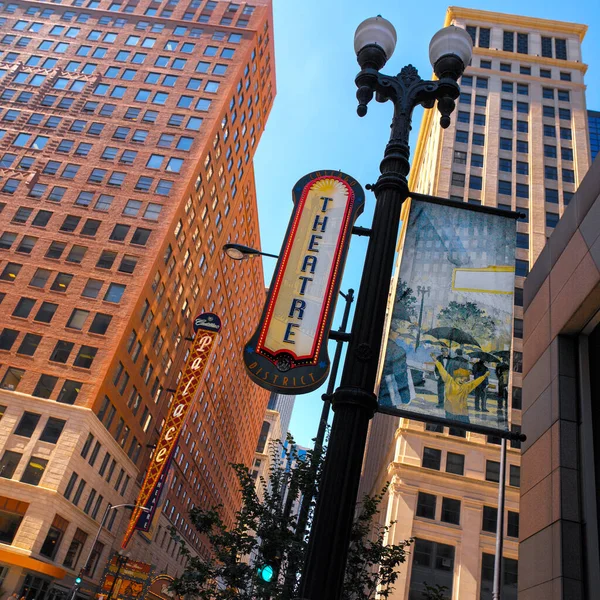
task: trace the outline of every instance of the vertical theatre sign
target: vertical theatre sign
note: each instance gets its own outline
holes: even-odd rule
[[[215,339],[221,328],[221,322],[217,315],[210,313],[204,313],[195,318],[193,325],[195,336],[190,353],[179,382],[167,417],[146,473],[136,504],[149,510],[146,514],[139,508],[135,508],[122,543],[123,549],[127,546],[135,530],[147,531],[150,527],[152,520],[176,445],[190,407],[205,371]]]
[[[344,265],[354,222],[364,209],[364,193],[359,183],[348,175],[338,171],[317,171],[302,177],[292,189],[294,208],[260,322],[254,335],[245,347],[244,360],[248,374],[255,383],[269,390],[287,394],[307,393],[319,387],[325,379],[329,370],[327,340],[338,294]]]
[[[513,299],[515,270],[516,214],[487,207],[480,207],[422,196],[411,201],[403,233],[403,243],[378,396],[380,411],[399,416],[445,424],[502,436],[509,429],[507,399],[513,320]]]

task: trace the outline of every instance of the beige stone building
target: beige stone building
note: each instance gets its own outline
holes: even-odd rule
[[[588,28],[584,25],[452,7],[448,9],[445,22],[466,28],[474,40],[473,60],[461,79],[461,95],[448,130],[440,129],[435,109],[425,113],[413,159],[410,183],[413,191],[455,200],[522,212],[527,217],[517,222],[517,245],[512,367],[509,403],[513,430],[521,427],[522,393],[523,284],[530,268],[542,250],[590,165],[584,81],[586,69],[581,53],[581,42]],[[384,518],[397,521],[391,532],[394,542],[414,536],[416,541],[393,594],[394,600],[421,600],[425,582],[448,586],[451,600],[491,600],[500,453],[499,439],[377,414],[372,423],[363,470],[361,493],[380,490],[387,480],[391,482]],[[514,600],[517,596],[519,539],[525,536],[519,526],[520,447],[513,442],[508,447],[503,584],[503,600]]]

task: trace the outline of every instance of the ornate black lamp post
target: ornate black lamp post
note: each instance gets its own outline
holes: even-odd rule
[[[447,127],[460,90],[457,81],[470,61],[472,50],[471,37],[462,29],[452,26],[443,29],[434,35],[430,44],[430,58],[438,80],[423,81],[413,66],[404,67],[398,76],[386,76],[379,72],[393,53],[397,34],[391,23],[380,17],[365,20],[357,29],[354,44],[361,70],[356,78],[359,117],[366,114],[368,104],[374,95],[379,102],[391,100],[394,106],[391,136],[380,166],[381,174],[376,184],[366,188],[374,190],[377,200],[373,219],[372,230],[358,296],[352,332],[340,386],[333,395],[332,405],[335,412],[318,503],[316,508],[302,583],[300,597],[309,600],[340,600],[368,425],[377,408],[377,399],[374,390],[402,203],[409,195],[407,176],[409,172],[409,135],[413,110],[418,104],[431,109],[437,100],[442,128]]]

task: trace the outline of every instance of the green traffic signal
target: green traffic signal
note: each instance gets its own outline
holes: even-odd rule
[[[82,582],[82,578],[78,576],[78,577],[75,578],[75,583],[76,585],[80,585]]]
[[[262,566],[258,568],[258,573],[262,580],[266,582],[270,582],[272,579],[274,574],[274,570],[272,566],[267,564]]]

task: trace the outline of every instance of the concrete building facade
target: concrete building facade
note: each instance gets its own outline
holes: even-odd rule
[[[527,279],[524,291],[525,324],[523,378],[523,428],[527,435],[522,457],[521,511],[523,527],[521,532],[519,598],[527,600],[583,600],[597,597],[600,584],[599,525],[600,509],[600,456],[598,391],[598,379],[595,374],[600,354],[600,161],[596,159]]]
[[[151,449],[159,434],[187,355],[192,318],[203,310],[218,313],[224,325],[177,449],[169,492],[151,535],[136,534],[130,547],[132,558],[154,563],[158,572],[181,573],[183,558],[168,531],[174,525],[194,553],[208,552],[189,522],[190,507],[223,504],[227,522],[232,520],[240,497],[230,462],[251,464],[269,394],[246,379],[238,348],[253,333],[265,291],[260,261],[229,263],[220,249],[228,241],[260,247],[252,158],[273,102],[275,87],[271,1],[244,2],[196,1],[187,4],[101,0],[51,3],[20,0],[0,4],[0,99],[0,415],[0,582],[4,590],[31,598],[64,598],[83,564],[107,506],[135,502]],[[111,511],[85,575],[80,597],[89,597],[113,548],[117,549],[129,514],[121,509]]]
[[[542,250],[590,165],[590,159],[581,42],[587,28],[583,25],[460,8],[449,7],[445,23],[465,28],[474,41],[473,60],[461,79],[461,92],[449,129],[441,130],[436,109],[425,112],[412,164],[410,186],[415,192],[522,212],[526,217],[518,222],[512,365],[509,403],[512,429],[521,430],[523,351],[523,285],[529,269]],[[391,597],[398,600],[421,600],[425,583],[445,585],[452,600],[468,598],[491,600],[500,454],[499,439],[377,414],[371,425],[360,493],[380,491],[386,481],[391,482],[384,519],[396,522],[391,532],[393,542],[415,537],[414,547]],[[503,582],[503,599],[516,599],[519,579],[519,539],[524,536],[519,526],[520,444],[511,442],[508,449]]]

